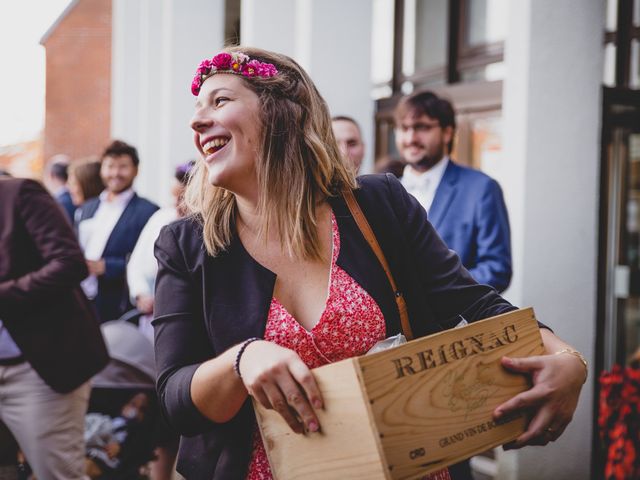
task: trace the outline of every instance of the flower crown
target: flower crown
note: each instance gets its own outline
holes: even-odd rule
[[[265,78],[274,76],[279,72],[273,64],[261,62],[251,58],[245,54],[241,53],[229,53],[223,52],[217,54],[213,58],[203,60],[198,67],[191,85],[191,90],[194,96],[198,95],[202,85],[207,78],[216,73],[227,73],[240,74],[246,77],[261,77]]]

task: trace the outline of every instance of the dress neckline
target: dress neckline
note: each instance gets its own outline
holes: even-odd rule
[[[338,225],[332,209],[331,211],[331,229],[332,235],[331,254],[331,258],[328,282],[327,286],[326,295],[323,308],[318,319],[310,329],[308,329],[302,325],[294,315],[290,313],[286,307],[272,294],[272,306],[276,305],[295,321],[296,324],[306,332],[310,334],[320,325],[327,311],[328,305],[331,298],[334,275],[335,268],[340,249],[340,239]]]

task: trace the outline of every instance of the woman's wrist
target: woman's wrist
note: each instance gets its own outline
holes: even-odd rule
[[[258,337],[251,337],[241,343],[237,352],[233,366],[234,371],[240,380],[242,376],[240,369],[240,362],[244,354],[247,347],[253,342],[263,340]]]
[[[579,351],[569,347],[563,348],[553,353],[555,355],[569,355],[573,356],[578,359],[581,363],[584,369],[585,376],[582,384],[586,383],[588,376],[588,363],[586,359]]]
[[[541,327],[540,332],[547,355],[570,355],[580,362],[584,371],[584,379],[583,383],[586,382],[588,375],[588,364],[585,357],[577,350],[558,338],[554,333],[547,329]]]

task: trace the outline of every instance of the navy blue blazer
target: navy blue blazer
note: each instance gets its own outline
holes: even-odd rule
[[[76,207],[73,203],[69,192],[66,188],[55,197],[56,201],[60,204],[66,213],[70,221],[73,225]]]
[[[194,372],[201,364],[249,337],[263,337],[276,278],[275,274],[258,263],[250,256],[236,235],[225,252],[214,258],[207,254],[202,241],[202,227],[196,218],[185,218],[164,227],[156,243],[155,254],[159,263],[154,310],[155,346],[158,376],[157,385],[161,407],[171,426],[182,435],[177,471],[189,479],[219,479],[244,478],[250,460],[252,431],[255,427],[255,418],[249,400],[232,420],[221,424],[212,422],[199,413],[190,396],[190,385]],[[461,314],[470,322],[515,309],[490,286],[478,284],[462,265],[457,255],[445,245],[427,220],[426,212],[391,174],[359,177],[361,187],[354,192],[379,241],[398,285],[405,297],[414,333],[419,337],[456,325]],[[384,314],[387,336],[401,332],[399,316],[393,293],[383,270],[354,221],[341,196],[329,200],[337,221],[341,242],[337,263],[373,297]]]
[[[480,171],[458,165],[449,161],[429,211],[429,219],[446,244],[460,256],[463,264],[479,283],[491,285],[500,292],[508,287],[512,274],[512,267],[509,224],[507,211],[500,186],[496,181]]]
[[[118,318],[132,307],[129,298],[126,276],[126,264],[131,253],[144,226],[152,215],[159,207],[155,204],[134,194],[119,219],[110,235],[105,247],[102,257],[105,261],[105,273],[98,278],[98,295],[92,300],[98,311],[101,323]],[[82,205],[79,222],[94,217],[101,201],[97,197],[89,200]]]

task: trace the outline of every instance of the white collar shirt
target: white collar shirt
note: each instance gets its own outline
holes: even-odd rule
[[[113,230],[125,209],[133,197],[135,191],[131,188],[116,195],[111,199],[108,198],[108,192],[105,190],[99,195],[100,203],[93,217],[82,221],[78,227],[78,232],[79,242],[84,251],[85,258],[88,260],[101,260],[104,250]],[[84,280],[81,285],[85,293],[90,299],[95,298],[98,286],[96,277],[92,275]]]
[[[97,260],[101,259],[107,242],[112,232],[126,207],[134,195],[134,192],[132,188],[115,195],[112,199],[108,200],[108,192],[105,190],[99,195],[100,203],[93,217],[82,221],[79,225],[79,231],[80,243],[84,250],[85,256],[88,260]]]
[[[449,157],[445,156],[431,168],[425,172],[418,172],[409,165],[405,166],[401,182],[407,191],[416,198],[426,211],[429,211],[433,202],[437,189],[441,181],[449,161]]]

